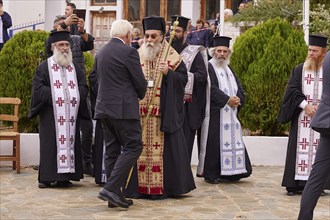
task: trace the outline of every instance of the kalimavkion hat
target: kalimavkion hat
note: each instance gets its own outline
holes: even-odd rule
[[[52,32],[50,35],[51,39],[52,39],[52,43],[54,43],[60,41],[70,41],[70,36],[69,32],[65,31],[54,31],[56,32]]]
[[[165,23],[165,19],[163,17],[157,16],[151,16],[143,18],[142,22],[144,34],[146,30],[158,30],[162,31],[163,35],[166,31]]]
[[[186,31],[187,29],[188,21],[191,19],[178,15],[172,15],[171,18],[171,24],[172,26],[174,22],[174,20],[175,22],[178,17],[178,22],[179,22],[178,26],[183,28],[183,31]]]
[[[230,41],[232,38],[224,36],[217,36],[213,37],[213,47],[221,46],[225,46],[229,48],[230,44]]]
[[[317,46],[321,47],[326,48],[327,44],[327,37],[326,37],[322,35],[316,34],[313,34],[309,35],[309,45],[312,46]]]

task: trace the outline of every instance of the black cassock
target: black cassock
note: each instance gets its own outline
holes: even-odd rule
[[[102,172],[104,172],[102,168],[103,162],[104,164],[103,157],[104,151],[103,147],[104,145],[103,130],[101,124],[101,120],[97,119],[96,122],[94,134],[94,143],[92,153],[93,151],[93,161],[94,169],[95,183],[99,184],[103,184],[107,181],[106,180],[102,178]],[[98,90],[98,86],[95,68],[94,66],[89,77],[88,77],[90,85],[90,91],[91,107],[93,118],[95,114],[95,107]],[[106,176],[110,176],[109,174]]]
[[[252,168],[246,147],[245,150],[245,164],[247,173],[240,174],[228,176],[220,175],[221,168],[220,145],[220,109],[225,106],[230,97],[220,90],[218,80],[213,66],[209,62],[208,69],[211,82],[210,117],[208,138],[206,147],[206,151],[203,176],[207,179],[226,179],[232,181],[236,181],[242,178],[245,178],[251,175],[252,171]],[[238,108],[238,112],[244,104],[245,97],[244,92],[239,80],[232,69],[230,68],[236,80],[238,88],[237,95],[240,98],[241,104]]]
[[[51,91],[49,74],[47,60],[39,65],[33,79],[31,103],[30,106],[29,118],[39,115],[39,129],[40,151],[39,176],[38,177],[39,182],[54,181],[67,181],[71,180],[78,181],[83,178],[82,160],[80,143],[79,126],[79,118],[81,114],[79,108],[78,116],[78,120],[76,124],[75,145],[74,151],[75,157],[75,173],[57,173],[57,153],[56,134]],[[84,74],[77,67],[76,70],[77,79],[79,88],[80,102],[84,101],[87,96],[87,83]]]
[[[299,106],[303,100],[306,100],[306,96],[303,94],[302,87],[302,75],[303,63],[295,67],[292,73],[288,82],[278,117],[278,121],[282,123],[286,123],[291,122],[287,150],[286,159],[284,173],[282,182],[282,186],[285,187],[288,191],[292,191],[303,190],[304,187],[307,181],[299,180],[295,180],[295,169],[296,161],[298,122],[299,116],[302,110]],[[329,180],[325,189],[330,189],[330,182]]]
[[[161,117],[161,131],[164,132],[164,152],[163,156],[164,178],[164,190],[165,196],[169,196],[185,194],[196,188],[191,168],[190,159],[187,148],[182,126],[183,126],[184,116],[183,105],[184,89],[187,82],[187,71],[183,61],[175,71],[169,70],[168,75],[163,77],[163,79],[160,93],[161,95],[160,99]],[[133,173],[127,189],[124,191],[124,195],[128,197],[141,197],[138,193],[138,183],[136,167],[135,164]]]

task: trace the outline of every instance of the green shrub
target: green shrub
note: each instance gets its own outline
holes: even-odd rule
[[[41,31],[30,31],[26,30],[16,34],[5,44],[3,49],[0,54],[0,97],[17,97],[21,99],[21,103],[19,111],[20,120],[19,123],[19,132],[37,132],[37,119],[31,120],[27,119],[30,104],[32,80],[36,69],[40,60],[40,51],[44,51],[45,48],[44,43],[49,36],[49,32]],[[6,112],[5,108],[0,110]]]
[[[307,53],[307,47],[304,41],[304,36],[301,30],[293,29],[289,23],[278,18],[277,19],[269,20],[250,29],[236,39],[233,49],[233,53],[231,59],[231,64],[235,72],[240,79],[246,94],[246,103],[239,114],[243,127],[248,129],[261,135],[282,135],[287,130],[287,126],[282,125],[277,122],[277,117],[284,91],[292,70],[295,66],[304,61]]]
[[[17,97],[21,99],[21,103],[19,113],[20,118],[19,123],[19,132],[38,132],[38,122],[36,118],[31,120],[27,118],[29,112],[32,86],[32,80],[39,63],[45,59],[45,57],[40,58],[40,54],[41,50],[45,55],[45,41],[49,36],[49,32],[41,31],[30,31],[26,30],[15,34],[5,45],[0,54],[0,97]],[[87,77],[90,74],[94,61],[93,55],[85,51],[84,55],[85,59],[86,73]],[[11,110],[6,107],[0,110],[2,112],[8,112]]]

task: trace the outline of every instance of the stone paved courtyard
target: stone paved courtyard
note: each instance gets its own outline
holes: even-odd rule
[[[118,208],[108,208],[107,203],[97,198],[100,187],[94,183],[94,178],[87,176],[81,182],[74,182],[74,187],[65,189],[58,188],[38,189],[37,184],[37,172],[31,168],[22,168],[22,173],[18,175],[8,167],[0,167],[0,204],[1,220],[14,219],[164,219],[168,220],[175,219],[246,219],[275,220],[280,219],[293,220],[297,218],[301,195],[290,197],[286,195],[285,189],[280,186],[284,167],[266,167],[253,167],[253,173],[251,177],[235,183],[221,183],[217,185],[206,184],[202,178],[195,178],[197,189],[180,198],[159,200],[134,199],[134,205],[125,211]],[[330,220],[330,191],[326,191],[328,195],[320,198],[314,214],[314,220]],[[192,166],[194,173],[196,168]]]

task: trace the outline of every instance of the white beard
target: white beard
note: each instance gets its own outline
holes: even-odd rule
[[[214,56],[213,59],[215,59],[216,67],[221,68],[219,67],[226,68],[226,66],[228,66],[230,62],[229,59],[224,60],[226,59],[216,59]]]
[[[55,62],[61,66],[67,67],[65,66],[68,66],[71,62],[72,64],[72,53],[70,48],[69,47],[68,53],[63,53],[59,51],[55,46],[54,49],[54,57],[53,57]]]
[[[141,58],[144,60],[149,61],[153,61],[158,55],[162,47],[163,46],[159,43],[156,44],[152,43],[146,43],[146,42],[142,44],[139,50]],[[149,45],[151,46],[147,46],[147,44]]]

